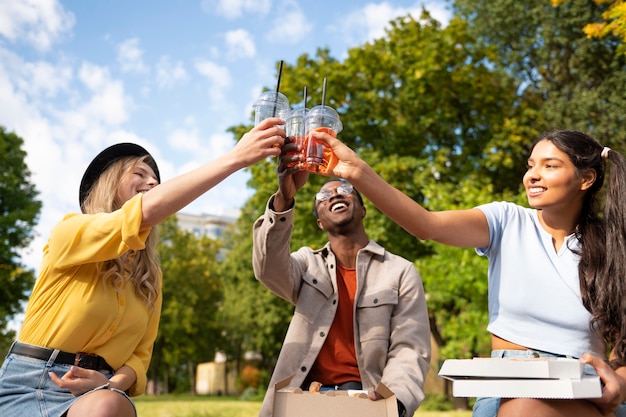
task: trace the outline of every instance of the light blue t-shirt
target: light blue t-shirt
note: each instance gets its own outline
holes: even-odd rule
[[[485,214],[489,225],[490,243],[488,247],[476,249],[477,253],[489,257],[488,282],[489,322],[488,331],[504,339],[529,348],[579,358],[584,352],[593,352],[604,358],[604,345],[600,337],[589,329],[591,315],[582,304],[578,270],[579,256],[570,250],[580,248],[578,240],[572,235],[568,236],[558,252],[554,248],[552,237],[540,224],[536,210],[525,208],[509,202],[496,202],[477,207]]]

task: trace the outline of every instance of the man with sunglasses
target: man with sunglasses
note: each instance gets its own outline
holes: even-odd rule
[[[254,244],[253,263],[256,278],[275,294],[295,305],[295,312],[290,324],[259,415],[265,417],[272,416],[274,384],[291,376],[291,385],[308,390],[313,386],[322,390],[366,389],[371,400],[381,398],[374,390],[381,381],[397,396],[399,416],[412,416],[424,398],[424,381],[429,368],[430,352],[430,328],[421,278],[411,262],[389,252],[367,237],[363,222],[366,212],[361,195],[351,184],[338,180],[327,181],[316,195],[314,209],[318,227],[327,233],[328,243],[318,251],[305,246],[292,253],[290,244],[295,206],[295,193],[308,181],[308,173],[302,169],[297,144],[289,143],[283,147],[278,167],[279,189],[269,200],[265,212],[255,223],[253,233]]]

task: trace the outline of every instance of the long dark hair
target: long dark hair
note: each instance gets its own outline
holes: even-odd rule
[[[583,305],[592,315],[590,326],[600,334],[606,344],[614,350],[615,356],[611,362],[613,368],[626,365],[626,194],[626,163],[622,155],[615,151],[606,149],[590,136],[577,131],[561,130],[545,134],[533,145],[542,140],[549,140],[560,150],[568,155],[580,175],[585,172],[592,169],[596,171],[596,181],[586,193],[576,231],[576,235],[581,244],[579,270],[580,287]],[[602,188],[608,171],[607,184],[603,202],[599,192]],[[611,165],[608,170],[606,161],[610,161]]]

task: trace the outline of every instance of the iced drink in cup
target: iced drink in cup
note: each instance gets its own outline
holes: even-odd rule
[[[304,166],[307,171],[320,174],[326,174],[330,166],[333,166],[336,158],[332,150],[311,136],[311,131],[322,131],[329,134],[334,137],[341,131],[343,127],[338,114],[333,108],[325,105],[319,105],[312,108],[307,114],[305,120],[305,127],[306,133],[304,146],[305,150],[304,159]]]
[[[265,91],[258,97],[253,106],[255,117],[255,126],[265,119],[273,117],[278,117],[285,121],[291,110],[288,98],[282,93],[275,91]]]
[[[286,135],[292,143],[295,143],[300,145],[304,145],[305,133],[306,133],[305,126],[305,119],[307,114],[309,110],[306,108],[299,108],[291,111],[286,119],[285,131]],[[289,163],[288,167],[295,165],[297,163]]]

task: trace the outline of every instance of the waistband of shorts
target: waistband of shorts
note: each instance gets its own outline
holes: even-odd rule
[[[48,361],[52,359],[55,364],[73,365],[88,369],[100,371],[101,370],[112,372],[114,371],[104,358],[95,354],[82,352],[76,353],[70,353],[48,348],[23,343],[15,341],[11,347],[8,353]]]

